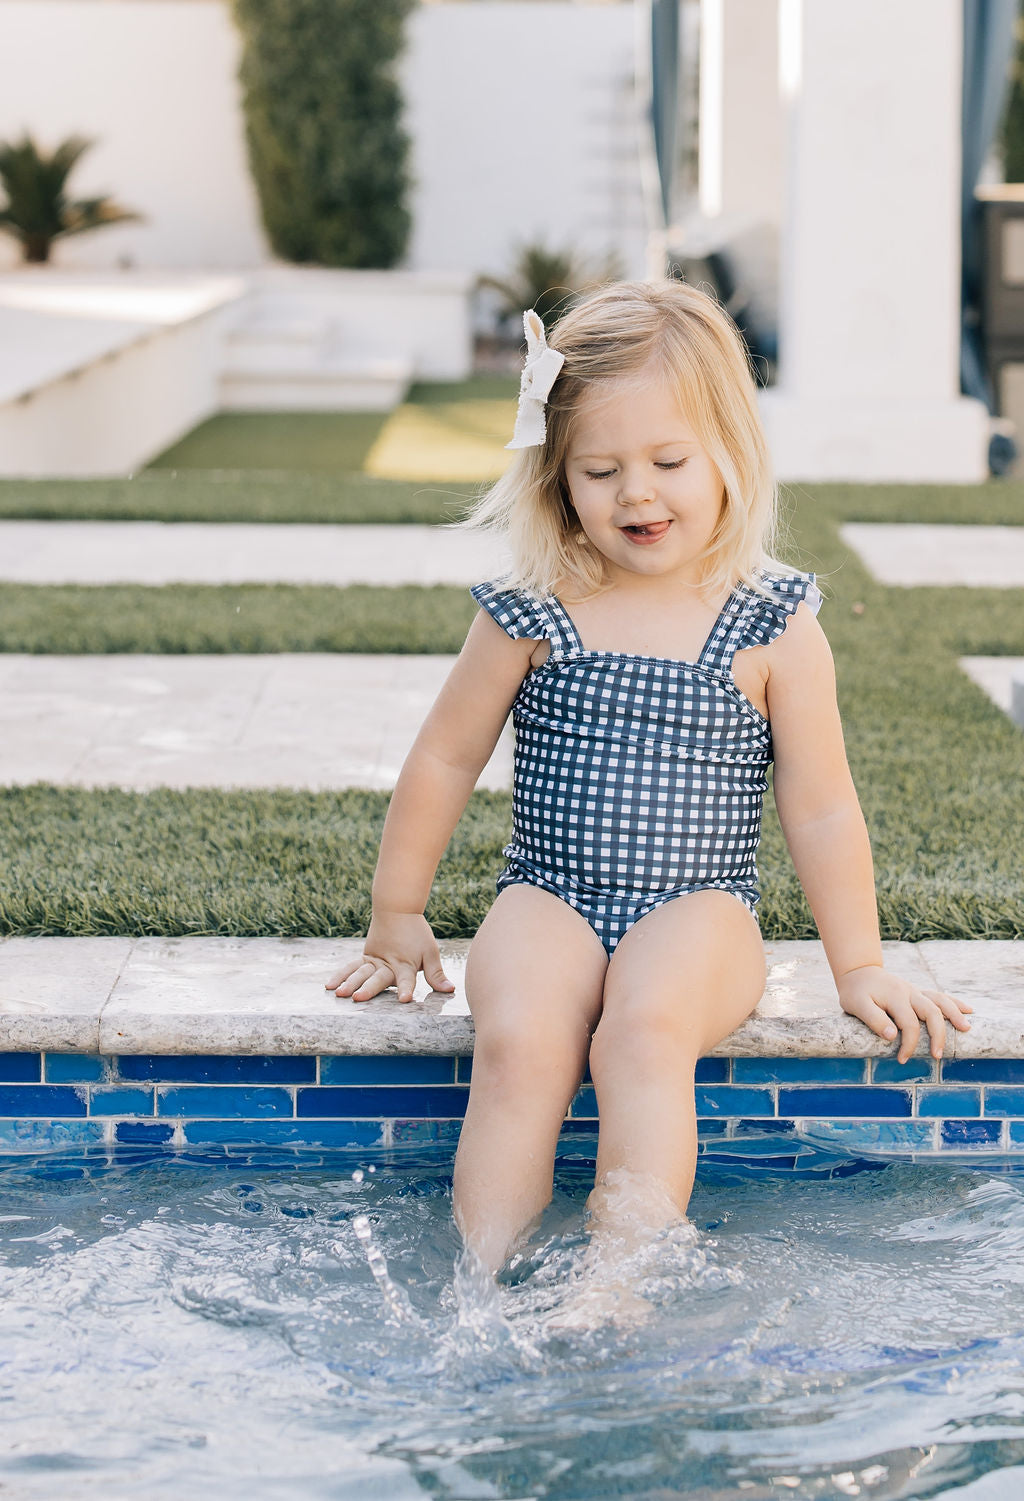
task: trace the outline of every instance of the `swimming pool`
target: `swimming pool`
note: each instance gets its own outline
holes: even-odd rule
[[[456,1275],[458,1244],[450,1209],[451,1146],[323,1152],[265,1147],[224,1151],[84,1148],[0,1158],[0,1496],[62,1497],[377,1498],[720,1498],[1012,1498],[1024,1493],[1024,1184],[1017,1168],[868,1163],[817,1150],[785,1177],[750,1165],[703,1164],[691,1208],[698,1239],[664,1237],[637,1271],[653,1315],[639,1326],[558,1332],[551,1319],[579,1270],[584,1243],[582,1207],[593,1177],[592,1140],[581,1134],[563,1146],[554,1200],[525,1257],[491,1294]]]

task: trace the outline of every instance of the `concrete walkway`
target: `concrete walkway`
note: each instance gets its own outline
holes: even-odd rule
[[[308,654],[201,656],[52,656],[0,655],[0,786],[46,781],[62,784],[148,789],[156,787],[287,787],[312,789],[393,788],[406,755],[455,658],[451,656]],[[477,785],[497,791],[511,787],[513,730],[509,722]]]
[[[34,584],[224,584],[254,582],[339,585],[468,584],[501,575],[507,556],[495,537],[451,527],[418,525],[345,525],[116,522],[1,521],[0,526],[0,581]],[[840,535],[881,582],[894,585],[981,586],[1024,589],[1024,526],[956,526],[846,523]]]
[[[4,521],[0,523],[0,582],[31,584],[205,584],[280,583],[333,585],[470,584],[499,576],[505,570],[504,552],[493,536],[440,526],[414,525],[344,525],[117,522]]]
[[[900,586],[954,586],[1011,588],[1024,588],[1024,526],[940,525],[888,523],[848,523],[839,528],[842,539],[881,583]]]

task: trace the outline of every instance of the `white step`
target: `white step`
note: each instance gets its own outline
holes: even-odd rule
[[[332,360],[323,362],[281,357],[276,351],[264,359],[233,363],[222,371],[219,384],[220,407],[225,410],[290,410],[391,411],[403,401],[413,378],[413,360],[398,358]]]

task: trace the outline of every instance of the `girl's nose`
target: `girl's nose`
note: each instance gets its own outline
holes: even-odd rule
[[[632,504],[648,502],[654,500],[653,483],[649,475],[631,475],[624,473],[620,486],[619,499],[625,503]]]

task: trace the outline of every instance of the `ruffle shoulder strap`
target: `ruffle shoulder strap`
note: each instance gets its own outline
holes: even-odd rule
[[[502,587],[500,580],[476,584],[469,590],[478,604],[485,609],[511,638],[536,640],[549,639],[552,634],[550,616],[539,600],[521,589]]]

